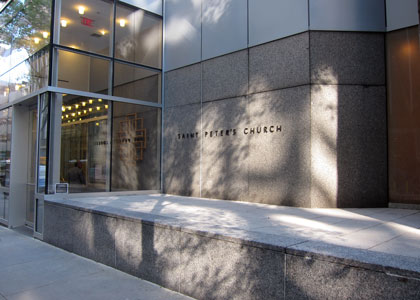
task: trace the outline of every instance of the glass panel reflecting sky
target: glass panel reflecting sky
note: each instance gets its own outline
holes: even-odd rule
[[[49,44],[50,38],[51,6],[51,0],[15,0],[0,14],[0,62],[9,68],[14,66],[26,59],[44,47]]]
[[[115,40],[115,57],[121,59],[157,68],[161,68],[162,30],[162,19],[154,15],[148,13],[136,7],[119,4],[116,11]]]

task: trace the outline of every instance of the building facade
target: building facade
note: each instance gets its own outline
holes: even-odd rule
[[[129,0],[121,1],[99,0],[16,0],[1,2],[0,25],[0,154],[0,222],[11,227],[26,225],[33,226],[36,233],[42,234],[43,195],[67,190],[70,197],[90,193],[161,192],[173,194],[304,207],[369,207],[420,204],[420,141],[419,128],[420,80],[419,20],[417,0],[352,0],[339,3],[333,0]]]

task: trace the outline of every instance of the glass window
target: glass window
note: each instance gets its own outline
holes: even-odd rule
[[[111,23],[113,16],[113,1],[101,0],[89,0],[77,1],[72,0],[68,1],[61,1],[60,37],[60,44],[66,46],[87,51],[109,56],[110,54],[110,37],[112,32]]]
[[[147,101],[160,103],[160,72],[153,71],[126,64],[118,63],[114,63],[114,85],[113,94],[117,96],[134,99]]]
[[[108,94],[109,68],[110,62],[107,60],[62,50],[58,50],[59,63],[58,68],[58,85],[59,87],[104,94]]]
[[[157,68],[161,68],[162,30],[162,19],[143,10],[133,6],[118,4],[116,11],[115,38],[115,57],[119,59],[125,60]]]
[[[44,51],[41,51],[35,54],[14,68],[9,72],[10,76],[9,85],[9,101],[12,101],[22,96],[24,96],[36,91],[37,90],[48,85],[48,77],[49,51],[48,50]]]
[[[417,26],[388,33],[387,38],[388,98],[389,155],[389,192],[390,202],[412,204],[420,204],[420,91],[420,53],[418,27]]]
[[[0,76],[0,104],[3,104],[8,102],[9,88],[9,73],[6,73]]]
[[[9,187],[10,179],[10,168],[11,146],[11,115],[12,109],[5,109],[0,112],[0,187]]]
[[[109,128],[108,123],[110,102],[102,99],[79,97],[77,96],[67,95],[63,97],[62,115],[61,136],[61,163],[60,172],[61,182],[65,182],[69,183],[69,190],[71,193],[84,192],[98,192],[107,190],[107,180],[109,169],[109,140],[108,136]]]
[[[51,6],[51,0],[23,0],[19,1],[12,1],[8,7],[0,14],[0,48],[7,50],[2,53],[3,59],[9,58],[10,64],[10,68],[14,66],[28,58],[35,53],[49,44],[50,38]]]
[[[37,193],[46,193],[47,176],[48,164],[47,166],[48,158],[48,154],[47,150],[48,144],[48,133],[49,111],[49,105],[48,107],[49,99],[49,94],[45,93],[40,96],[40,104],[39,108],[40,114],[39,120],[38,141],[38,164]]]
[[[133,190],[156,190],[160,189],[160,173],[159,169],[160,163],[160,126],[160,110],[156,108],[124,103],[119,103],[115,102],[113,106],[113,113],[112,174],[112,191]]]

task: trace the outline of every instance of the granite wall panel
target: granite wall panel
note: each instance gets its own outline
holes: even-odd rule
[[[200,149],[201,109],[201,104],[193,104],[169,108],[164,111],[164,123],[163,166],[163,170],[164,180],[163,178],[164,191],[167,193],[191,196],[200,196]]]
[[[333,32],[320,32],[314,31],[310,33],[310,58],[311,82],[314,84],[349,84],[372,85],[385,85],[385,67],[384,34],[380,33]]]
[[[181,233],[180,247],[182,271],[180,281],[180,292],[198,299],[283,299],[284,253],[229,242],[188,233]]]
[[[285,298],[288,299],[387,299],[416,299],[420,296],[418,286],[418,280],[389,275],[381,272],[352,267],[345,264],[333,263],[305,257],[286,255],[286,281]]]
[[[248,195],[248,162],[249,152],[248,139],[240,130],[246,127],[249,122],[247,115],[247,101],[246,97],[242,97],[210,102],[203,104],[203,112],[202,116],[203,124],[202,137],[203,141],[202,146],[202,196],[212,198],[238,200],[246,200]]]
[[[246,50],[241,51],[219,57],[205,61],[202,64],[203,71],[202,72],[202,85],[203,89],[202,94],[203,98],[203,102],[246,95],[248,90],[248,51]]]
[[[246,137],[249,141],[249,192],[248,201],[272,204],[308,207],[310,206],[310,124],[310,85],[255,94],[249,96],[249,105],[248,109],[249,119],[248,128]],[[255,128],[255,133],[250,132]]]
[[[258,46],[249,49],[249,92],[253,93],[278,89],[308,84],[310,83],[309,68],[309,32],[296,35]]]
[[[165,107],[170,107],[189,104],[197,103],[201,103],[201,64],[196,64],[168,72],[165,73]]]

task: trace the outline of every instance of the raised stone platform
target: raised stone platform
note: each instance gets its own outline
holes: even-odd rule
[[[184,197],[157,194],[145,195],[67,198],[69,197],[46,196],[44,241],[80,255],[89,258],[198,299],[416,299],[420,299],[420,211],[388,208],[358,209],[308,209]]]

